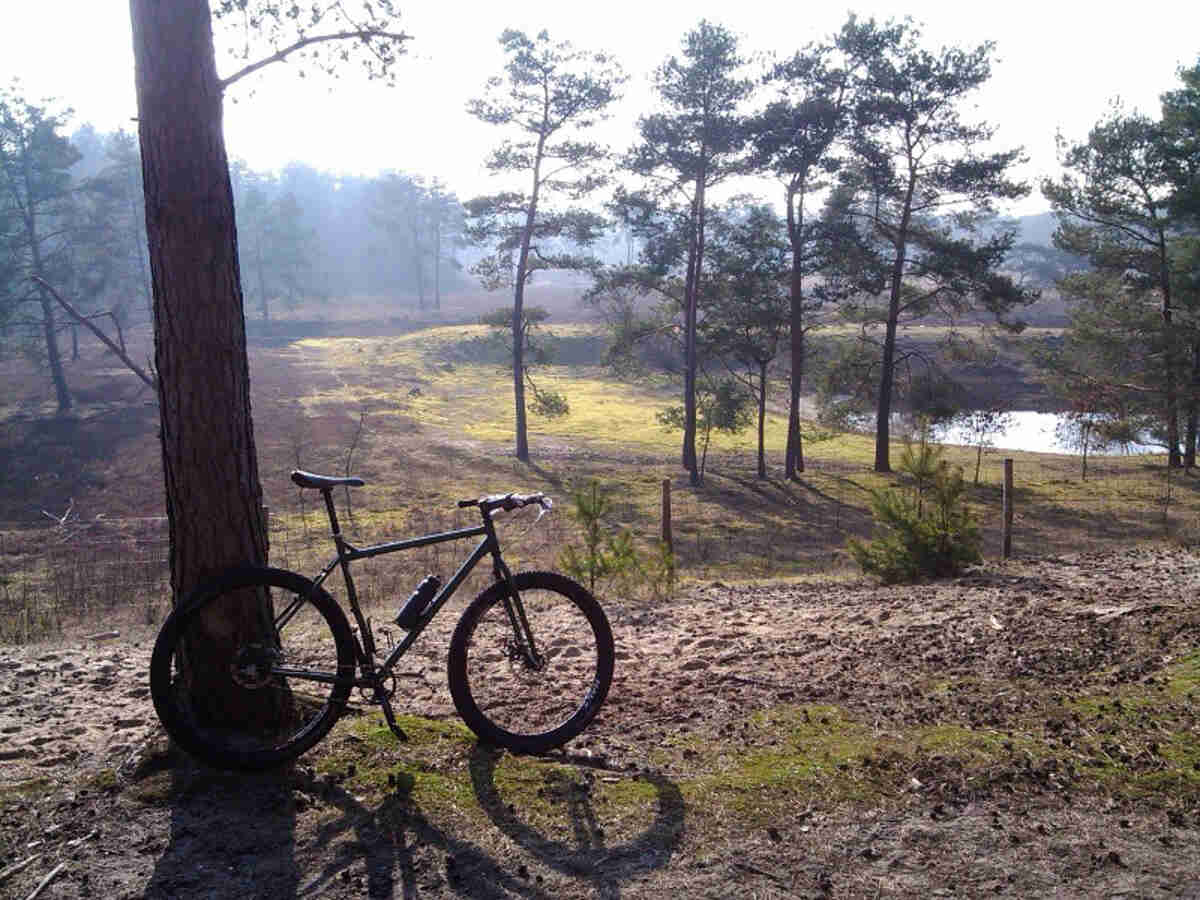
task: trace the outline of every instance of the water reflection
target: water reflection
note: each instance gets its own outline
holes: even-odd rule
[[[1072,448],[1060,442],[1056,435],[1056,428],[1063,417],[1059,414],[1033,411],[1014,411],[1009,413],[1013,424],[1002,434],[993,436],[991,444],[993,448],[1048,453],[1065,453],[1076,452]],[[1155,453],[1163,452],[1161,447],[1143,444],[1131,444],[1127,446],[1117,446],[1092,452],[1088,455],[1113,455]],[[938,441],[948,444],[971,444],[971,438],[963,429],[952,427],[938,430]]]

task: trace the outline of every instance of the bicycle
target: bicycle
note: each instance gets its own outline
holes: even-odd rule
[[[159,632],[151,658],[150,685],[155,710],[172,740],[192,755],[216,767],[255,770],[284,765],[316,745],[334,726],[356,688],[380,706],[389,727],[399,740],[407,739],[392,710],[397,664],[480,561],[491,556],[495,581],[468,605],[453,631],[446,662],[449,687],[457,713],[480,740],[515,752],[537,754],[559,747],[582,732],[597,715],[612,682],[615,655],[612,630],[601,606],[585,588],[563,575],[538,571],[512,573],[504,562],[492,515],[537,504],[540,516],[553,505],[545,494],[504,494],[459,501],[458,508],[478,507],[483,522],[479,525],[362,547],[353,546],[341,533],[332,494],[335,488],[364,486],[362,478],[323,476],[296,469],[290,479],[301,488],[321,491],[337,553],[314,578],[277,568],[250,566],[232,568],[204,582],[170,613]],[[362,612],[349,566],[353,561],[473,537],[483,538],[444,586],[431,574],[403,605],[395,621],[406,634],[380,662],[370,624]],[[356,633],[342,608],[322,585],[337,567],[342,571]]]

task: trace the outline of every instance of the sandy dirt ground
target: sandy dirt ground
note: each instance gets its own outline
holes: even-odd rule
[[[691,585],[669,604],[650,610],[607,601],[618,646],[618,672],[605,711],[570,750],[594,774],[641,772],[659,800],[641,836],[606,844],[604,810],[582,807],[572,841],[541,834],[508,805],[490,802],[495,753],[476,747],[470,765],[476,795],[489,816],[488,834],[459,830],[414,808],[368,808],[339,784],[316,781],[304,771],[252,778],[201,771],[167,753],[147,693],[148,640],[69,638],[56,645],[0,648],[0,897],[28,897],[51,872],[56,874],[39,896],[47,898],[536,897],[1200,897],[1200,825],[1196,809],[1163,796],[1121,801],[1089,787],[1086,771],[1023,766],[1017,755],[971,787],[935,755],[903,773],[909,789],[884,803],[807,803],[768,826],[692,829],[679,784],[700,776],[685,753],[650,768],[650,751],[682,736],[731,741],[753,711],[832,704],[881,733],[940,722],[994,730],[1062,698],[1137,683],[1153,688],[1164,669],[1200,645],[1200,557],[1173,548],[1140,548],[988,566],[943,584],[890,587],[850,584]],[[442,635],[432,635],[427,653],[407,665],[405,712],[439,719],[454,714],[445,687]],[[1090,755],[1119,752],[1047,710],[1062,747],[1077,747],[1084,768]],[[1200,729],[1188,700],[1165,700],[1161,729]],[[168,798],[155,803],[143,786],[165,767],[173,767]],[[955,683],[951,692],[928,689],[939,680]]]

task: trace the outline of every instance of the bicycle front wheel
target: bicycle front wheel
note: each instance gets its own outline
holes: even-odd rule
[[[610,624],[596,599],[581,585],[559,574],[529,571],[513,577],[520,604],[513,603],[506,584],[500,581],[478,596],[466,609],[452,636],[448,661],[448,682],[456,708],[464,721],[481,740],[522,753],[542,753],[559,746],[582,732],[598,713],[611,684],[614,666],[614,643]],[[532,637],[533,654],[527,649]],[[522,609],[528,632],[521,620]]]
[[[329,731],[343,710],[352,688],[355,668],[355,642],[344,614],[329,594],[301,575],[277,569],[250,567],[231,570],[199,587],[168,616],[158,636],[151,658],[150,685],[155,710],[171,738],[191,755],[219,768],[258,770],[283,765],[312,747]]]

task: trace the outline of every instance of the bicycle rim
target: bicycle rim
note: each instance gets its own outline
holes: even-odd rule
[[[343,614],[329,595],[302,577],[278,569],[237,570],[200,589],[167,620],[156,644],[151,667],[151,686],[156,710],[171,736],[187,751],[214,766],[256,770],[281,765],[308,750],[330,730],[348,699],[354,668],[353,640]]]
[[[543,752],[558,746],[580,733],[596,715],[611,683],[613,664],[612,632],[598,604],[584,588],[564,577],[547,573],[522,573],[514,578],[536,646],[537,665],[531,665],[508,610],[506,590],[500,584],[484,592],[471,604],[457,627],[451,646],[449,680],[456,705],[465,722],[484,740],[522,752]]]

